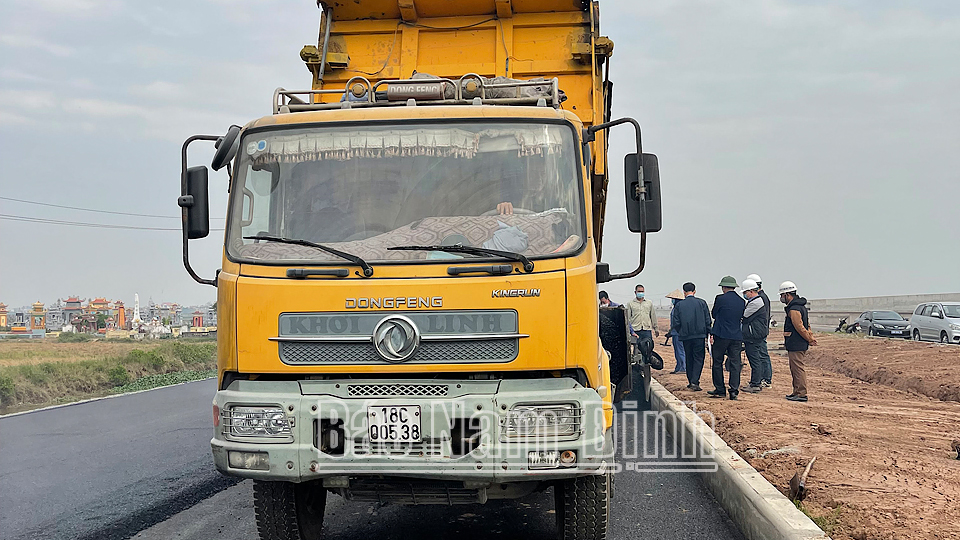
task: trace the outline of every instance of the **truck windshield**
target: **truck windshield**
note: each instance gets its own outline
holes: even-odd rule
[[[564,125],[519,123],[512,124],[466,123],[460,124],[359,127],[314,127],[250,133],[241,142],[227,241],[228,253],[235,259],[252,262],[343,263],[337,256],[307,247],[248,239],[244,236],[269,235],[320,243],[361,257],[367,261],[456,260],[465,254],[442,251],[400,251],[386,249],[395,245],[461,245],[518,252],[529,257],[559,257],[581,248],[585,231],[580,180],[572,130]]]

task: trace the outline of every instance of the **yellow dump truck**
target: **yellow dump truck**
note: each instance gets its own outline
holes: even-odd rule
[[[225,474],[253,479],[257,525],[262,539],[319,538],[327,496],[405,504],[465,504],[520,497],[553,487],[560,538],[597,540],[606,534],[614,465],[613,404],[636,380],[649,381],[650,355],[629,355],[623,311],[597,309],[598,283],[637,275],[643,267],[646,234],[661,229],[657,157],[642,152],[639,124],[632,119],[610,119],[612,41],[600,34],[598,2],[575,0],[354,0],[321,6],[319,41],[299,53],[313,79],[310,91],[276,90],[271,114],[219,135],[195,135],[183,143],[181,189],[184,265],[194,280],[217,287],[219,389],[214,398],[212,451],[216,467]],[[628,273],[614,275],[600,257],[608,184],[607,133],[613,126],[636,142],[636,152],[625,157],[624,189],[629,229],[640,234],[640,264]],[[187,148],[197,140],[215,143],[212,169],[229,171],[229,194],[222,268],[213,279],[202,278],[190,267],[189,240],[209,235],[208,167],[188,165]]]

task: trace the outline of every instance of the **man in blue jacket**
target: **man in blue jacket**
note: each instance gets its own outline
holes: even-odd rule
[[[683,285],[684,299],[676,304],[671,314],[671,329],[677,332],[675,339],[679,339],[683,344],[686,360],[686,372],[688,383],[687,388],[697,392],[701,390],[699,384],[704,362],[705,352],[705,341],[711,329],[711,317],[709,309],[705,301],[695,296],[696,288],[693,283],[688,282]]]
[[[728,396],[728,390],[724,383],[724,357],[729,371],[729,399],[736,400],[739,393],[740,377],[742,366],[741,352],[743,345],[743,337],[741,329],[741,321],[744,313],[745,301],[735,290],[738,284],[733,276],[725,276],[719,284],[723,292],[716,297],[712,312],[714,322],[711,333],[712,355],[712,377],[715,389],[706,393],[714,398],[722,398]]]

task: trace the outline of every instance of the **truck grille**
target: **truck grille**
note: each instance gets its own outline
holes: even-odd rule
[[[356,455],[391,456],[424,457],[437,457],[442,456],[442,443],[438,440],[435,441],[430,439],[419,442],[403,443],[371,444],[367,440],[359,441],[355,441],[352,452]]]
[[[414,356],[404,363],[503,363],[513,361],[518,355],[518,338],[469,341],[457,341],[445,342],[441,341],[423,342]],[[299,342],[279,342],[279,357],[284,363],[292,365],[344,364],[388,364],[377,353],[372,343],[321,343]]]
[[[402,397],[406,396],[427,397],[443,397],[448,395],[448,385],[414,384],[351,384],[347,386],[347,392],[349,397],[391,397],[398,396]]]

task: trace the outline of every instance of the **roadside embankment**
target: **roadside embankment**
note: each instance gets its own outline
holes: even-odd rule
[[[939,400],[960,402],[960,346],[917,342],[898,339],[870,338],[846,334],[818,334],[818,340],[824,343],[827,347],[813,347],[808,356],[808,364],[856,379],[926,396]]]
[[[0,415],[89,398],[150,388],[210,377],[216,368],[216,344],[211,341],[177,341],[145,342],[128,340],[108,341],[91,341],[80,343],[62,343],[55,340],[32,340],[28,342],[0,342]]]

